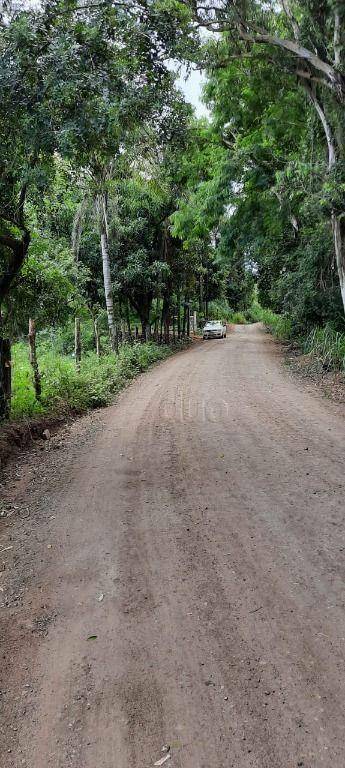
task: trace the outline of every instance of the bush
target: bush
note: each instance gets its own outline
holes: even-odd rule
[[[339,370],[345,370],[345,334],[334,330],[331,326],[327,325],[323,328],[316,328],[311,331],[304,341],[303,345],[303,349],[307,354],[311,354],[322,363],[323,368],[330,370],[334,369]]]
[[[231,313],[230,321],[228,322],[235,324],[245,324],[247,323],[247,319],[245,314],[241,312],[238,311],[236,312]]]
[[[214,300],[209,303],[208,315],[210,320],[220,320],[225,321],[231,323],[232,311],[228,303],[224,300],[218,299],[219,300]]]
[[[296,327],[291,318],[285,315],[279,315],[268,309],[264,309],[258,304],[254,304],[250,311],[252,319],[263,322],[270,331],[281,340],[287,340],[294,339],[303,352],[312,356],[321,363],[323,368],[327,370],[345,370],[345,334],[335,329],[329,324],[322,328],[313,328],[305,338],[296,332]]]
[[[292,321],[287,315],[278,315],[271,310],[262,308],[258,303],[254,303],[252,307],[246,315],[250,318],[252,322],[262,322],[275,336],[281,340],[290,340],[293,336],[293,326]]]
[[[108,405],[116,393],[126,386],[126,384],[156,361],[164,359],[171,354],[173,348],[158,345],[152,342],[122,346],[118,356],[111,354],[98,358],[93,351],[83,357],[79,374],[72,357],[58,355],[55,350],[48,350],[46,345],[38,349],[38,358],[42,381],[42,393],[41,402],[36,401],[32,381],[32,374],[28,359],[28,352],[26,344],[21,342],[13,346],[13,389],[11,407],[11,417],[17,419],[42,414],[62,411],[67,407],[76,412],[82,412],[88,409]]]
[[[246,310],[245,314],[247,322],[251,323],[262,322],[263,320],[263,310],[259,303],[256,301],[254,301],[251,306],[248,310]]]
[[[211,319],[224,321],[228,323],[239,324],[245,324],[247,321],[245,313],[238,311],[234,312],[230,307],[226,301],[219,300],[215,300],[209,303],[209,318]]]

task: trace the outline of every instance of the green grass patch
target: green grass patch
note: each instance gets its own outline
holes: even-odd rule
[[[246,315],[242,312],[238,311],[231,313],[229,322],[233,324],[244,324],[248,323]]]
[[[94,352],[88,352],[82,359],[80,374],[77,372],[74,360],[71,356],[63,356],[48,348],[47,344],[38,347],[38,361],[42,379],[42,395],[40,403],[36,400],[32,381],[32,373],[28,358],[28,350],[24,341],[14,345],[12,352],[13,358],[13,379],[11,409],[11,418],[16,420],[39,415],[58,413],[67,408],[79,413],[91,408],[105,406],[111,402],[115,394],[125,387],[127,383],[156,362],[167,358],[173,351],[172,347],[158,345],[153,342],[122,346],[118,356],[110,354],[98,358]]]
[[[213,300],[209,305],[209,312],[208,312],[210,320],[220,320],[224,322],[235,324],[246,324],[247,320],[246,313],[238,311],[233,311],[227,302],[222,300]]]
[[[290,340],[293,336],[293,328],[291,319],[287,316],[274,313],[272,310],[263,308],[258,304],[256,302],[247,313],[248,320],[252,322],[262,322],[268,329],[271,333],[281,340]]]
[[[317,327],[313,329],[307,335],[297,334],[292,321],[288,316],[275,314],[272,310],[263,308],[257,303],[250,309],[250,315],[253,321],[261,321],[279,340],[293,340],[301,351],[320,363],[324,370],[345,370],[345,334],[338,331],[328,325],[322,328]]]
[[[305,353],[309,354],[322,363],[322,367],[326,370],[345,370],[345,334],[335,331],[330,325],[323,328],[316,328],[311,331],[305,339],[302,346]]]

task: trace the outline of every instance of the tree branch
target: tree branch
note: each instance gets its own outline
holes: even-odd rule
[[[243,40],[253,43],[260,43],[272,45],[278,47],[291,53],[300,59],[307,61],[315,69],[323,73],[327,78],[331,86],[333,91],[341,102],[345,102],[345,77],[329,63],[322,60],[319,56],[303,46],[298,42],[276,37],[267,33],[263,33],[253,34],[243,29],[239,29],[239,34]]]
[[[331,85],[328,80],[317,76],[313,75],[311,71],[307,70],[298,69],[294,71],[298,77],[306,80],[310,83],[320,84],[320,85],[328,87],[331,90],[333,90]]]
[[[302,85],[315,109],[322,124],[327,141],[328,153],[328,170],[331,171],[335,166],[337,161],[335,140],[334,140],[331,126],[328,121],[324,109],[313,88],[309,84],[302,80]]]
[[[281,0],[281,4],[283,9],[287,16],[291,24],[293,30],[294,36],[296,41],[299,41],[300,37],[300,31],[299,26],[295,17],[291,9],[289,0]]]
[[[7,248],[10,252],[6,271],[0,276],[0,304],[9,292],[13,282],[20,270],[27,254],[30,241],[30,235],[28,231],[25,231],[21,240],[19,240],[10,235],[0,235],[0,246]]]
[[[337,3],[334,10],[334,35],[333,39],[334,51],[334,63],[335,67],[341,67],[342,51],[342,30],[341,17],[340,4]]]
[[[278,37],[258,28],[239,14],[235,7],[231,8],[238,16],[232,22],[228,19],[219,17],[219,7],[214,6],[210,8],[197,2],[197,0],[179,0],[192,11],[196,25],[211,29],[218,32],[236,30],[239,37],[244,41],[253,44],[265,44],[280,48],[292,54],[299,59],[305,61],[317,71],[325,75],[326,80],[320,82],[329,86],[339,102],[344,104],[345,98],[345,77],[339,69],[321,58],[318,54],[304,46],[300,41],[300,29],[291,9],[289,0],[281,0],[282,6],[292,26],[295,38],[294,40]],[[338,2],[338,12],[336,28],[341,32],[341,15]],[[214,16],[202,17],[199,12],[204,10],[207,12],[212,11]]]
[[[20,191],[18,205],[18,209],[17,222],[19,227],[24,228],[24,208],[27,190],[27,183],[24,183]]]

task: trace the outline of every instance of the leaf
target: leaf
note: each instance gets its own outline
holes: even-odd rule
[[[93,640],[97,639],[98,636],[96,635],[91,635],[87,637],[88,642],[89,640]]]

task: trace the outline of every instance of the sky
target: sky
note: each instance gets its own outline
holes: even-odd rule
[[[205,117],[209,116],[209,112],[206,106],[201,102],[202,89],[204,81],[202,73],[198,70],[194,70],[186,77],[186,70],[182,73],[178,80],[178,85],[183,92],[187,101],[191,103],[195,108],[197,118],[198,117]]]

